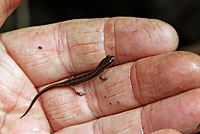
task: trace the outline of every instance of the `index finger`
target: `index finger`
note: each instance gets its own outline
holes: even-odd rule
[[[177,34],[171,26],[161,21],[157,20],[133,18],[124,18],[121,17],[117,18],[89,19],[77,20],[73,20],[49,25],[29,28],[19,30],[1,34],[0,39],[3,44],[6,48],[8,52],[12,57],[29,77],[36,86],[40,86],[69,76],[78,73],[90,70],[94,68],[102,58],[108,54],[116,56],[116,64],[119,64],[149,56],[164,53],[175,50],[177,48],[178,40]]]

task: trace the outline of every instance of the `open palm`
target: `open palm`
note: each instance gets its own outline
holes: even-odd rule
[[[100,133],[104,134],[117,133],[121,134],[128,133],[176,134],[183,133],[193,133],[198,132],[200,120],[200,83],[200,59],[197,55],[186,52],[172,52],[177,48],[178,42],[178,37],[176,31],[169,25],[159,20],[120,17],[116,18],[88,19],[72,20],[44,26],[33,27],[0,34],[0,106],[1,110],[0,119],[1,134],[29,134],[33,133],[78,134]],[[108,54],[116,57],[115,64],[110,68],[104,71],[103,75],[109,78],[105,81],[102,81],[97,77],[87,82],[75,86],[75,88],[87,94],[81,97],[77,95],[68,87],[52,89],[41,97],[26,116],[21,119],[19,118],[25,112],[35,95],[45,86],[73,75],[89,71],[95,68],[101,60]],[[20,1],[15,1],[7,4],[11,4],[10,8],[6,8],[5,3],[0,2],[0,24],[2,25],[10,13],[19,5]]]

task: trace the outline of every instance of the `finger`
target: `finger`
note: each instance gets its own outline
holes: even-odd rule
[[[158,131],[157,133],[163,132],[168,129],[173,129],[181,132],[185,134],[191,134],[199,132],[198,126],[200,118],[200,113],[199,115],[200,109],[199,110],[200,102],[200,89],[195,89],[197,90],[188,91],[173,97],[148,105],[143,108],[140,108],[113,115],[94,120],[84,124],[68,127],[60,130],[55,134],[69,133],[73,134],[81,132],[88,133],[111,133],[144,134],[148,134],[152,132]],[[179,133],[178,132],[170,130],[169,132]]]
[[[7,0],[1,0],[0,3],[0,27],[1,27],[7,18],[19,5],[22,1],[23,0],[11,0],[13,1]]]
[[[90,81],[81,85],[76,86],[75,88],[81,91],[82,89],[86,93],[86,97],[80,97],[72,94],[69,88],[57,88],[60,90],[53,90],[47,93],[43,96],[42,101],[46,114],[54,129],[54,131],[67,126],[79,124],[85,122],[109,115],[114,114],[139,107],[155,101],[163,99],[180,93],[186,91],[200,87],[200,78],[199,80],[200,72],[200,57],[196,55],[191,53],[181,52],[175,52],[173,53],[165,54],[144,59],[140,60],[135,63],[131,63],[118,66],[111,68],[104,73],[104,75],[109,78],[103,82],[97,78]]]
[[[119,64],[149,56],[164,53],[175,50],[177,48],[178,40],[177,34],[171,26],[161,21],[156,20],[133,18],[106,18],[102,19],[95,19],[73,20],[49,25],[45,26],[35,27],[20,30],[7,33],[1,35],[1,40],[7,49],[8,52],[25,72],[36,86],[38,86],[53,82],[77,73],[88,71],[95,68],[99,61],[108,54],[116,56],[116,64]]]
[[[181,134],[181,133],[175,130],[171,129],[161,129],[163,130],[159,130],[151,133],[152,134]]]
[[[171,53],[153,57],[142,60],[137,62],[134,66],[131,71],[131,78],[133,90],[135,96],[137,100],[140,104],[145,104],[167,97],[172,96],[191,89],[199,88],[200,86],[200,57],[197,55],[192,53],[186,52],[173,52],[175,53]]]
[[[8,56],[6,52],[4,50],[0,49],[0,125],[1,131],[0,133],[11,134],[16,133],[23,134],[33,132],[33,128],[39,132],[43,133],[48,132],[50,132],[50,129],[49,124],[45,118],[45,116],[38,102],[34,108],[37,112],[32,116],[37,117],[37,118],[32,118],[31,122],[27,122],[26,120],[20,120],[19,118],[24,110],[27,106],[23,104],[29,100],[30,102],[30,96],[32,96],[37,93],[33,85],[23,72],[12,59],[12,58]],[[38,120],[38,117],[40,118],[43,117],[43,120]],[[30,91],[26,90],[24,89],[30,89]]]
[[[171,128],[187,134],[192,133],[196,133],[200,131],[199,125],[200,123],[200,113],[199,115],[200,109],[199,110],[200,102],[200,88],[194,90],[188,91],[176,96],[168,98],[168,99],[149,105],[148,105],[143,109],[142,114],[142,124],[144,127],[144,132],[148,133],[149,132],[153,132],[151,131],[167,128]]]

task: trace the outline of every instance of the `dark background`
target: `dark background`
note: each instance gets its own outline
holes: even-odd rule
[[[20,6],[9,18],[3,26],[0,32],[4,32],[21,28],[30,26],[43,25],[72,19],[87,18],[99,18],[106,17],[127,16],[159,19],[164,21],[172,25],[177,31],[179,35],[179,46],[178,50],[182,50],[191,51],[200,54],[200,6],[200,0],[136,0],[100,0],[68,1],[38,0],[24,0]]]

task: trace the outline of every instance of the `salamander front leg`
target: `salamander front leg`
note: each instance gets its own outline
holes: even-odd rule
[[[104,81],[107,80],[107,77],[103,77],[103,75],[102,77],[103,73],[100,73],[99,78]]]
[[[80,96],[84,96],[85,94],[86,93],[78,91],[72,86],[70,86],[75,93]]]

